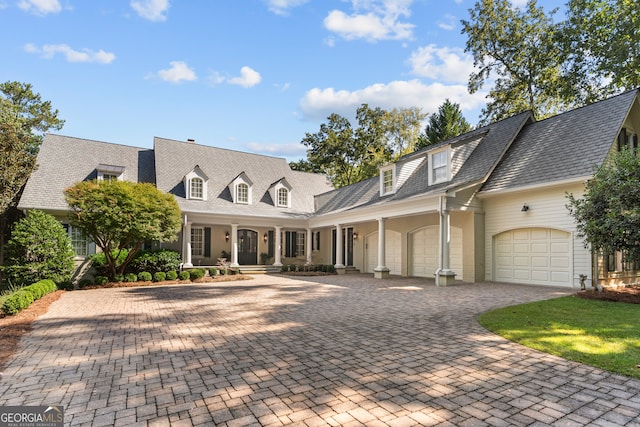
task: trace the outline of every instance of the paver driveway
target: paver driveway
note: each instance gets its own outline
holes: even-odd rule
[[[459,285],[440,289],[427,279],[398,278],[379,281],[365,275],[294,279],[273,276],[256,276],[254,280],[226,283],[95,290],[66,293],[36,322],[34,330],[21,341],[18,354],[7,366],[0,387],[0,405],[64,405],[66,421],[72,425],[298,425],[302,426],[521,425],[640,425],[640,382],[527,349],[490,334],[476,323],[477,314],[495,307],[560,296],[567,292],[552,288],[495,284]]]

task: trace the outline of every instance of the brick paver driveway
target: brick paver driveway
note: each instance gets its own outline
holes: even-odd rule
[[[66,422],[72,425],[208,425],[238,426],[259,425],[339,426],[486,425],[640,425],[640,382],[527,349],[491,334],[477,324],[475,317],[487,309],[562,295],[567,292],[553,288],[492,284],[460,285],[437,289],[430,280],[399,278],[380,281],[364,275],[295,280],[274,276],[256,276],[255,280],[225,283],[66,292],[35,325],[34,331],[22,339],[18,354],[9,364],[0,383],[0,405],[64,405]]]

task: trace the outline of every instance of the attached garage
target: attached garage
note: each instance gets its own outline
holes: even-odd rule
[[[385,238],[386,248],[385,255],[386,267],[390,269],[390,274],[397,275],[401,275],[402,269],[402,239],[400,233],[390,230],[385,230]],[[377,255],[378,247],[378,236],[377,232],[366,236],[365,242],[367,267],[366,272],[373,273],[378,264],[378,259]]]
[[[409,238],[410,255],[409,264],[409,275],[413,276],[433,278],[439,264],[439,226],[429,226],[410,233]],[[462,229],[457,227],[451,227],[450,231],[451,235],[451,240],[449,249],[450,259],[450,269],[455,272],[458,279],[462,279],[463,275],[462,234]]]
[[[504,232],[494,237],[494,277],[496,281],[515,283],[544,285],[567,286],[572,286],[572,256],[571,233],[560,230],[545,228],[524,228]]]

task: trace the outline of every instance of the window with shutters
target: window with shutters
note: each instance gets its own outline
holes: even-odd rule
[[[204,227],[191,227],[191,246],[192,256],[196,257],[200,257],[204,256]]]

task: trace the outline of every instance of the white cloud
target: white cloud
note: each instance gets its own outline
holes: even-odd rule
[[[433,44],[420,48],[412,53],[409,61],[412,68],[412,74],[422,77],[453,83],[467,83],[470,74],[473,72],[473,57],[465,53],[462,48],[438,47]]]
[[[401,17],[409,17],[411,13],[410,6],[413,0],[352,0],[353,13],[349,15],[339,10],[331,10],[324,20],[324,25],[326,29],[339,35],[346,40],[363,39],[372,42],[379,40],[404,40],[413,38],[414,25],[406,22],[400,22]]]
[[[58,0],[20,0],[18,3],[18,7],[23,10],[27,12],[33,13],[39,15],[45,15],[51,13],[59,13],[62,8]]]
[[[278,15],[287,15],[292,8],[297,7],[303,4],[308,2],[308,0],[266,0],[266,2],[270,11]]]
[[[230,84],[237,85],[246,88],[252,87],[260,83],[262,79],[261,75],[258,72],[247,66],[243,66],[240,71],[241,75],[237,77],[230,78],[227,82]]]
[[[251,142],[242,145],[249,151],[256,153],[265,154],[278,157],[286,157],[290,158],[299,157],[304,157],[306,153],[306,147],[298,142],[296,143],[269,144],[263,143]]]
[[[384,109],[417,107],[421,108],[423,113],[435,113],[439,107],[448,97],[451,101],[459,104],[463,112],[473,112],[486,103],[486,92],[480,92],[469,94],[466,85],[446,85],[439,83],[426,84],[416,79],[408,81],[394,81],[387,84],[376,84],[354,91],[315,88],[307,92],[300,102],[300,108],[306,120],[323,122],[332,112],[352,119],[357,109],[361,104],[366,103],[373,107],[379,107]],[[474,116],[470,121],[476,120]]]
[[[169,0],[132,0],[130,4],[133,9],[143,18],[152,21],[157,22],[166,20],[166,14],[170,6],[169,4]]]
[[[29,53],[39,54],[46,59],[52,59],[57,53],[64,55],[68,62],[83,62],[108,64],[114,61],[116,57],[115,54],[100,50],[96,52],[89,49],[76,50],[65,44],[50,44],[44,45],[40,48],[32,44],[28,44],[24,46],[24,50]]]
[[[443,19],[438,22],[438,26],[442,29],[447,31],[451,31],[455,29],[458,21],[456,17],[455,16],[450,14],[446,14]]]
[[[157,74],[159,78],[165,81],[172,83],[180,83],[184,81],[192,81],[197,80],[196,74],[185,62],[181,61],[171,61],[170,63],[171,67],[168,69],[160,70]]]

